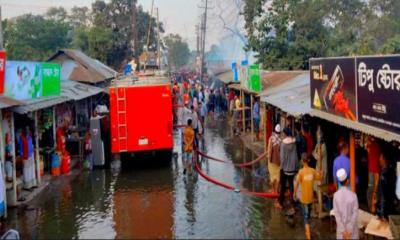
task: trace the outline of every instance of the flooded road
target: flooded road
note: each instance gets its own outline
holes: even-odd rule
[[[61,178],[56,180],[37,198],[24,209],[10,210],[7,226],[18,230],[24,238],[148,238],[268,238],[272,239],[285,238],[304,239],[303,224],[300,214],[296,215],[295,226],[289,226],[284,215],[273,207],[274,200],[253,197],[227,190],[208,182],[195,173],[191,176],[183,175],[179,132],[176,132],[174,152],[178,152],[178,158],[174,158],[166,164],[154,164],[150,167],[124,168],[120,173],[113,173],[109,170],[95,170],[91,172],[84,172],[75,178]],[[209,126],[204,137],[205,150],[209,155],[224,159],[231,159],[237,163],[255,159],[254,155],[246,149],[237,137],[233,138],[226,122],[220,121]],[[256,191],[267,191],[266,179],[254,177],[251,169],[239,169],[227,164],[204,160],[202,168],[207,174],[228,184]],[[315,238],[334,238],[334,232],[330,230],[329,220],[320,221],[313,218],[311,227]]]

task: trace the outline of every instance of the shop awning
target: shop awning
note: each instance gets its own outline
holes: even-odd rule
[[[307,114],[311,111],[310,102],[310,93],[309,78],[309,74],[304,73],[304,74],[299,75],[288,81],[265,91],[260,95],[262,102],[265,102],[278,108],[287,113],[296,117],[301,116]]]
[[[400,135],[392,133],[392,132],[377,128],[358,122],[353,121],[321,111],[313,109],[310,113],[311,116],[317,117],[351,129],[382,139],[389,142],[394,141],[400,142]]]
[[[10,107],[17,106],[22,104],[22,102],[15,100],[15,99],[4,96],[0,96],[0,109],[8,108]]]
[[[69,101],[70,99],[64,96],[57,96],[55,97],[51,97],[41,98],[29,100],[22,101],[22,105],[13,108],[13,111],[20,114],[24,114],[53,106],[59,104]]]
[[[257,95],[258,93],[244,88],[243,89],[239,83],[236,83],[228,85],[229,90],[230,89],[239,90],[237,91],[242,91],[248,94],[252,94]]]
[[[67,80],[63,80],[65,81],[61,81],[61,96],[66,97],[72,100],[78,101],[98,94],[104,91],[102,90],[104,89],[97,87],[86,84],[80,83],[75,81]]]

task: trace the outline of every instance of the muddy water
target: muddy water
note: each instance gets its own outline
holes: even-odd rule
[[[26,238],[178,238],[291,238],[300,239],[304,238],[301,214],[296,214],[294,226],[288,225],[287,220],[282,213],[273,208],[273,200],[248,196],[227,190],[206,181],[195,173],[191,177],[183,175],[179,134],[177,131],[174,151],[178,153],[178,157],[170,160],[168,164],[153,163],[146,167],[125,167],[120,173],[113,173],[109,170],[96,170],[90,173],[84,172],[74,179],[66,178],[57,180],[44,192],[24,209],[12,210],[7,225],[18,230]],[[204,150],[210,155],[239,162],[249,161],[255,158],[252,153],[245,149],[240,140],[232,136],[224,121],[208,125],[204,139]],[[254,176],[252,169],[239,169],[226,164],[209,161],[204,161],[202,167],[207,174],[228,184],[257,191],[267,191],[266,179]],[[321,221],[313,219],[312,224],[313,233],[316,238],[334,238],[334,232],[330,231],[329,220]],[[134,159],[145,161],[152,161],[151,157],[147,159]]]

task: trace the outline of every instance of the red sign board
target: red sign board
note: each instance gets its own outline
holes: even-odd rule
[[[4,51],[0,51],[0,94],[3,94],[4,92],[4,84],[5,74],[6,58],[6,52]]]

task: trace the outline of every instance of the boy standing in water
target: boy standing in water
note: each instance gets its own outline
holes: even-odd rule
[[[310,220],[310,216],[312,205],[313,200],[314,192],[313,193],[314,182],[321,179],[322,174],[309,166],[309,159],[306,153],[302,153],[301,157],[303,165],[298,174],[296,179],[295,186],[294,195],[297,191],[299,183],[301,187],[301,192],[300,201],[302,206],[305,228],[305,234],[307,239],[311,239],[311,232],[309,220]]]
[[[193,154],[192,156],[194,142],[195,138],[195,132],[192,127],[192,119],[188,119],[187,121],[187,125],[184,130],[184,152],[183,157],[185,168],[183,172],[183,174],[186,174],[186,171],[189,171],[190,176],[192,172],[192,160]]]

